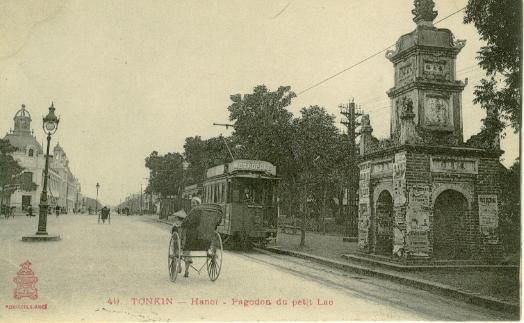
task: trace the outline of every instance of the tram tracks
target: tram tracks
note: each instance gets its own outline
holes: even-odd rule
[[[263,248],[255,247],[249,251],[243,250],[226,250],[224,269],[227,270],[227,259],[228,255],[241,258],[267,266],[276,268],[284,273],[288,273],[308,281],[313,281],[323,286],[327,286],[343,293],[366,300],[371,303],[391,306],[395,308],[411,311],[420,315],[428,316],[428,320],[463,320],[504,320],[510,320],[514,317],[505,312],[493,311],[479,306],[461,302],[460,306],[457,306],[457,300],[405,285],[382,279],[353,273],[309,260],[286,255],[277,254]],[[170,226],[171,224],[157,220],[157,223],[162,223]]]
[[[370,277],[352,273],[308,260],[289,256],[276,254],[270,251],[254,247],[252,252],[230,252],[233,254],[261,264],[268,265],[310,281],[315,281],[323,286],[328,286],[349,295],[358,297],[376,304],[386,305],[424,315],[433,321],[436,317],[443,321],[456,320],[486,320],[486,316],[491,320],[503,320],[513,318],[508,313],[500,312],[494,312],[488,309],[471,304],[465,303],[458,307],[455,299],[436,294],[423,290],[374,277]]]

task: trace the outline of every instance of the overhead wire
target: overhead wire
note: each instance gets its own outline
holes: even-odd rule
[[[325,83],[326,82],[356,67],[388,50],[390,48],[396,45],[397,43],[390,45],[379,51],[374,53],[373,54],[342,70],[316,83],[297,93],[296,94],[297,96],[302,94]],[[460,9],[437,21],[433,24],[437,24],[445,20],[466,9],[466,6]]]

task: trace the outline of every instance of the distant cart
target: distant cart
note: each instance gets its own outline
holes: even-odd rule
[[[200,268],[193,267],[192,262],[190,267],[199,273],[205,268],[211,281],[215,281],[220,275],[222,264],[223,245],[220,235],[216,230],[223,216],[220,205],[214,204],[203,204],[193,208],[188,216],[173,226],[169,245],[168,258],[168,265],[170,280],[175,283],[178,274],[181,270],[181,262],[191,259],[206,259]]]
[[[111,213],[109,209],[108,208],[106,212],[104,209],[102,209],[99,211],[98,218],[98,224],[100,224],[101,220],[101,219],[106,220],[107,218],[109,225],[111,222]]]

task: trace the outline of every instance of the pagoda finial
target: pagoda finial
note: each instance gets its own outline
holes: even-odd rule
[[[417,25],[424,24],[428,24],[432,25],[433,20],[437,17],[438,13],[434,8],[435,4],[433,0],[415,0],[414,3],[415,8],[411,11],[414,16],[413,20]]]

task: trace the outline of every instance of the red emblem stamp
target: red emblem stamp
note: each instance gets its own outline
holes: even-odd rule
[[[16,299],[20,299],[24,297],[27,297],[34,300],[38,298],[38,291],[35,285],[38,280],[31,268],[32,263],[28,260],[21,264],[20,265],[20,269],[17,274],[13,279],[17,286],[14,290],[14,296]]]

